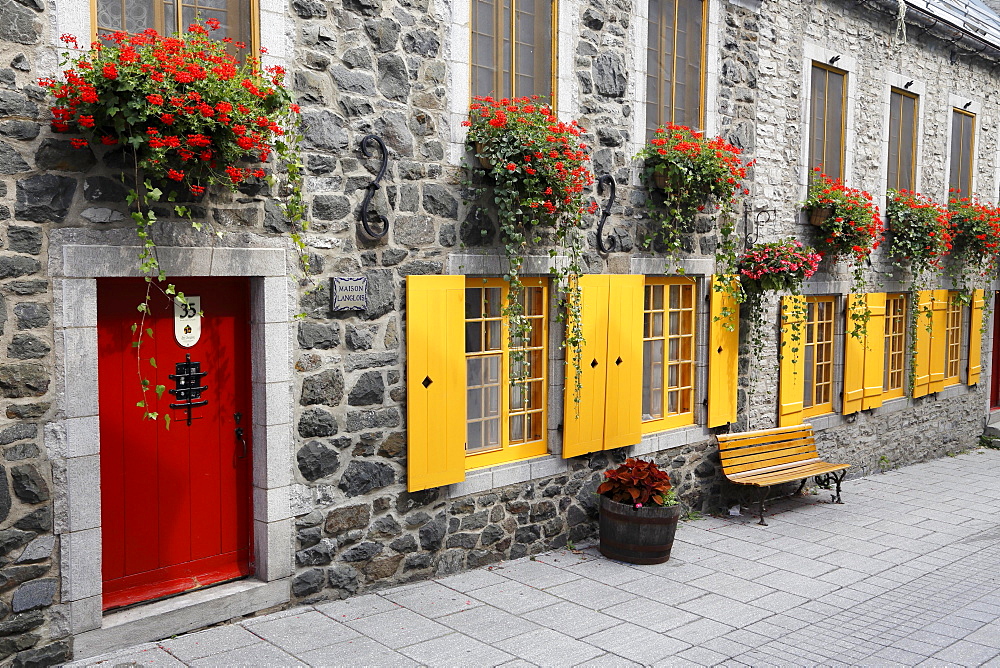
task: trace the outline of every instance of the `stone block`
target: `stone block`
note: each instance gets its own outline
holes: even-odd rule
[[[294,283],[288,278],[282,276],[276,277],[269,276],[251,279],[251,322],[278,323],[289,322],[291,318],[291,305],[293,298]]]
[[[290,505],[291,493],[290,485],[285,487],[266,489],[253,487],[253,503],[255,520],[269,523],[292,518]]]
[[[63,399],[66,416],[70,418],[75,417],[93,416],[98,414],[98,395],[94,390],[97,386],[97,329],[88,327],[62,330],[62,371],[64,375],[63,386],[65,393]]]
[[[11,605],[12,611],[16,613],[46,607],[52,604],[58,582],[53,578],[44,578],[25,583],[15,590]]]
[[[270,383],[256,382],[252,383],[253,404],[254,408],[253,419],[254,425],[283,425],[292,423],[292,387],[290,382],[283,381]]]
[[[266,488],[277,488],[284,487],[292,483],[292,437],[291,424],[281,424],[277,425],[253,425],[253,483],[255,487]]]
[[[291,576],[293,572],[294,538],[293,523],[291,519],[272,522],[254,521],[254,533],[255,551],[257,562],[257,577],[264,581],[277,580]]]
[[[101,595],[103,587],[101,549],[101,530],[96,528],[83,531],[62,534],[60,538],[60,549],[61,599],[64,603]]]
[[[251,331],[251,355],[254,368],[263,371],[263,376],[260,380],[270,383],[291,380],[291,370],[290,343],[292,335],[292,329],[287,322],[253,324]]]
[[[100,455],[94,455],[64,459],[65,499],[60,499],[60,505],[65,502],[65,508],[60,508],[65,514],[65,531],[80,531],[100,527],[101,523],[100,474]]]
[[[100,428],[98,415],[79,418],[73,418],[63,421],[65,437],[64,456],[69,458],[82,457],[99,454],[100,446]]]
[[[15,563],[28,563],[45,560],[51,556],[55,545],[55,536],[51,535],[47,535],[38,537],[29,543],[15,561]]]

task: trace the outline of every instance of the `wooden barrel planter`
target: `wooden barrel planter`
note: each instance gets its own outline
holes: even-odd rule
[[[665,507],[655,506],[645,506],[638,508],[613,501],[609,497],[600,495],[599,551],[608,558],[637,564],[656,564],[666,562],[669,558],[681,510],[679,505]]]

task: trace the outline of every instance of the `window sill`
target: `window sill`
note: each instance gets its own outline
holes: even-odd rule
[[[710,432],[706,427],[698,425],[690,425],[653,433],[644,434],[640,443],[631,447],[628,454],[633,457],[640,456],[696,443],[710,439]]]
[[[843,425],[848,423],[848,416],[832,413],[804,418],[803,422],[812,425],[814,431],[819,431]]]
[[[568,471],[568,462],[558,456],[549,454],[528,459],[475,469],[468,470],[464,481],[447,486],[448,498],[453,499],[483,492],[509,485],[527,482]]]

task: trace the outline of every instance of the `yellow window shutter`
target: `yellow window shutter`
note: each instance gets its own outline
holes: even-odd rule
[[[919,291],[917,298],[915,357],[913,361],[915,379],[912,397],[921,397],[929,393],[930,383],[931,354],[933,322],[933,291]],[[942,363],[943,361],[943,348],[942,350]]]
[[[949,301],[949,294],[947,290],[934,290],[933,294],[932,315],[932,336],[930,346],[929,379],[929,392],[933,393],[942,390],[944,386],[945,362],[945,349],[947,338],[947,312]]]
[[[782,298],[781,307],[781,344],[779,353],[781,357],[779,369],[779,410],[778,421],[780,427],[801,424],[804,399],[803,348],[804,330],[803,318],[806,306],[804,297],[791,295]]]
[[[466,377],[464,322],[465,302],[465,277],[460,275],[413,275],[406,279],[407,429],[408,439],[407,462],[407,490],[414,491],[460,482],[465,479]]]
[[[606,363],[604,367],[606,373],[604,449],[611,449],[640,443],[642,434],[643,314],[644,276],[640,275],[609,275]]]
[[[707,427],[715,427],[736,421],[737,410],[739,324],[739,305],[734,295],[726,289],[727,284],[734,287],[738,278],[734,276],[717,276],[712,279],[710,302]]]
[[[845,338],[845,354],[843,380],[844,385],[843,398],[843,415],[859,412],[863,408],[866,352],[866,343],[873,331],[870,322],[860,338],[848,334]],[[845,315],[848,331],[852,326],[851,313],[865,308],[865,294],[849,294],[849,307]]]
[[[565,366],[563,433],[563,457],[567,458],[601,450],[604,446],[605,414],[605,393],[607,373],[609,282],[609,275],[586,274],[579,277],[582,296],[581,315],[585,341],[582,352],[582,386],[579,405],[575,399],[575,370],[570,359]]]
[[[862,409],[876,408],[882,405],[882,398],[884,389],[885,355],[885,327],[886,293],[870,293],[865,296],[870,317],[867,327],[864,373],[864,395]]]
[[[973,291],[970,319],[970,336],[968,370],[968,385],[976,385],[979,381],[981,370],[981,355],[983,332],[982,333],[983,322],[984,292],[981,288]]]

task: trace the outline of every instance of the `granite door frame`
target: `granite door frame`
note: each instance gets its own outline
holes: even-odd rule
[[[253,427],[253,521],[255,574],[251,578],[108,614],[102,612],[100,453],[97,362],[97,278],[138,276],[136,238],[124,231],[54,230],[49,241],[49,269],[54,295],[55,389],[54,418],[45,426],[45,444],[52,466],[55,503],[54,528],[60,544],[60,603],[68,633],[73,634],[76,658],[186,631],[288,602],[293,568],[293,531],[290,505],[292,477],[292,389],[291,350],[295,283],[290,277],[293,254],[279,239],[241,235],[241,245],[249,239],[253,247],[214,247],[159,247],[160,266],[172,276],[245,276],[250,278]]]

